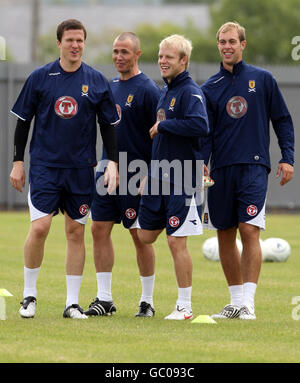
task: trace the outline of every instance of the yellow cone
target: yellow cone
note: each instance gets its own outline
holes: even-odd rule
[[[194,319],[193,319],[191,323],[201,323],[216,324],[217,322],[208,315],[199,315],[199,316]]]
[[[0,291],[0,320],[6,320],[6,306],[5,297],[8,297],[13,296],[9,291],[3,288],[1,288]]]
[[[13,296],[9,291],[3,288],[0,288],[0,296],[6,297]]]

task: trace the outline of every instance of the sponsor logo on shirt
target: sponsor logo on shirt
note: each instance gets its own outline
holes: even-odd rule
[[[122,116],[122,112],[121,108],[119,104],[116,104],[116,107],[119,118],[119,122],[120,121]]]
[[[226,108],[227,112],[232,118],[237,119],[242,117],[246,114],[248,107],[247,101],[241,96],[233,96],[227,103]]]
[[[60,117],[64,119],[69,119],[73,117],[77,114],[78,109],[78,105],[76,101],[73,97],[69,96],[62,96],[56,101],[54,109],[55,109],[55,113]]]

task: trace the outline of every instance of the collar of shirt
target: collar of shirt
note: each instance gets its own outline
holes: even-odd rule
[[[232,73],[223,67],[223,63],[221,61],[220,68],[220,72],[223,74],[231,75],[231,76],[239,74],[244,67],[245,66],[245,62],[242,60],[235,64],[234,64]]]
[[[172,89],[173,88],[182,82],[189,77],[189,72],[185,70],[185,71],[182,72],[170,81],[170,83],[169,84],[166,78],[163,78],[164,81],[167,85],[168,89]]]

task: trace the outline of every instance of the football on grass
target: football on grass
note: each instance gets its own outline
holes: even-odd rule
[[[289,257],[291,253],[291,248],[288,242],[285,240],[281,238],[269,238],[265,240],[264,241],[265,251],[266,253],[264,258],[266,258],[263,260],[270,262],[286,262]]]
[[[203,244],[202,249],[203,256],[207,259],[211,261],[219,261],[219,254],[218,241],[217,236],[206,239]],[[237,238],[236,241],[238,249],[241,255],[242,249],[242,245],[241,241]]]

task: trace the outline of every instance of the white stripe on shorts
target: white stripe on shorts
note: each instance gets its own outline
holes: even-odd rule
[[[35,208],[32,203],[30,193],[30,186],[29,184],[28,199],[28,204],[30,212],[30,221],[32,222],[36,220],[44,217],[48,215],[49,215],[49,213],[45,213]],[[89,217],[89,212],[83,217],[75,220],[75,221],[81,224],[86,224]]]
[[[265,230],[265,213],[266,199],[265,202],[261,210],[258,215],[248,221],[244,222],[258,227],[262,230]]]
[[[138,222],[138,218],[136,218],[136,219],[133,223],[128,229],[135,229],[140,228],[140,226]]]
[[[28,199],[28,204],[30,212],[30,220],[31,222],[46,216],[50,214],[49,213],[45,213],[40,211],[34,207],[31,200],[30,191],[30,186],[29,184]]]
[[[202,235],[203,231],[201,220],[199,215],[198,212],[194,196],[193,196],[191,200],[191,201],[188,213],[184,222],[180,227],[179,229],[174,232],[171,236],[178,237],[197,235]]]

